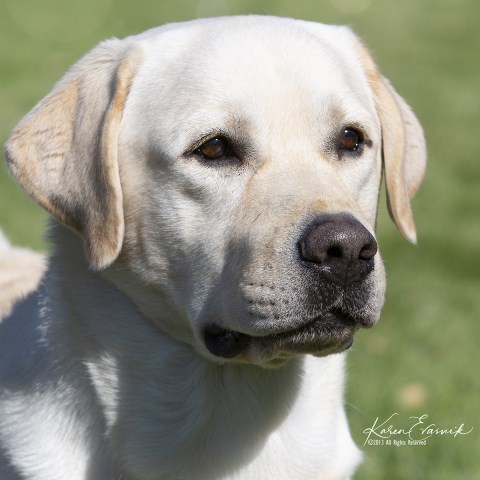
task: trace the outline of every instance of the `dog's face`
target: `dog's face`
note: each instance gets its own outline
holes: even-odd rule
[[[55,216],[82,233],[92,267],[108,267],[103,273],[136,302],[148,318],[167,333],[190,344],[209,358],[274,365],[297,353],[324,355],[341,351],[351,346],[356,329],[376,323],[383,301],[386,277],[373,233],[384,157],[390,209],[396,223],[407,238],[414,241],[415,233],[409,203],[423,176],[425,157],[422,131],[411,111],[377,72],[367,52],[348,29],[282,19],[255,17],[235,17],[227,19],[213,19],[154,30],[139,36],[102,45],[87,56],[17,128],[7,146],[7,157],[22,186]]]

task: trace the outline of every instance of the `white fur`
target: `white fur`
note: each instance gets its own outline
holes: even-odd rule
[[[10,314],[16,302],[26,297],[36,289],[45,269],[45,259],[42,255],[27,249],[18,248],[12,246],[2,231],[0,229],[0,319]]]
[[[3,231],[0,230],[0,252],[6,252],[9,248],[10,250],[11,246],[3,232]]]
[[[0,479],[5,480],[228,480],[336,480],[350,478],[361,457],[351,438],[343,407],[344,353],[318,357],[252,347],[241,359],[225,360],[212,355],[203,342],[202,331],[211,321],[255,338],[303,325],[310,314],[305,292],[308,286],[298,265],[294,247],[304,226],[317,214],[345,212],[357,217],[373,234],[381,174],[382,123],[372,82],[376,77],[362,58],[363,47],[349,29],[268,17],[238,17],[202,20],[158,28],[128,39],[107,41],[81,60],[15,130],[6,148],[10,168],[24,188],[55,217],[79,232],[52,220],[50,234],[54,247],[47,272],[39,288],[0,323]],[[220,167],[202,162],[189,151],[204,135],[222,131],[250,144],[242,164],[231,162]],[[342,127],[362,124],[372,144],[361,157],[338,160],[327,146]],[[384,300],[385,278],[379,253],[366,286],[370,297],[355,313],[375,324]],[[247,298],[262,315],[249,315]],[[392,205],[406,199],[390,191]],[[402,194],[403,179],[394,186]]]

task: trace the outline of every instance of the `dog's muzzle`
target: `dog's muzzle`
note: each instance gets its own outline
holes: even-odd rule
[[[315,294],[305,309],[309,314],[299,312],[298,319],[305,319],[283,326],[278,324],[272,325],[272,330],[249,334],[231,330],[215,323],[208,324],[203,332],[203,338],[206,346],[210,353],[218,357],[233,358],[248,352],[263,352],[265,357],[277,353],[306,353],[321,356],[340,352],[347,349],[352,345],[355,332],[361,327],[371,326],[368,321],[346,306],[349,302],[339,297],[359,297],[359,291],[365,290],[364,281],[374,268],[374,257],[377,252],[377,242],[371,233],[357,220],[350,214],[327,214],[319,217],[305,230],[297,244],[298,250],[297,264],[299,264],[304,278],[308,278]],[[343,292],[335,295],[331,292]],[[315,307],[323,304],[322,308]]]
[[[213,324],[204,329],[204,342],[210,353],[218,357],[227,358],[233,358],[243,353],[250,351],[262,352],[262,356],[268,357],[273,353],[306,354],[313,354],[319,356],[323,356],[343,351],[349,348],[353,343],[354,334],[359,327],[358,323],[350,317],[340,312],[331,312],[313,320],[298,328],[274,333],[269,335],[254,336],[222,328]]]

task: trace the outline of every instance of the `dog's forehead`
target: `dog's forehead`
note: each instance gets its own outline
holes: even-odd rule
[[[144,51],[144,58],[130,95],[128,113],[136,118],[135,125],[146,125],[154,139],[161,138],[173,148],[228,125],[243,126],[243,131],[257,131],[257,137],[267,136],[271,126],[279,136],[293,128],[306,133],[317,124],[339,119],[339,123],[359,123],[372,124],[375,109],[367,76],[358,58],[355,36],[348,28],[273,17],[249,16],[245,17],[227,17],[180,23],[148,31],[134,38]]]
[[[344,90],[358,88],[355,84],[364,80],[363,70],[360,65],[354,43],[354,35],[345,27],[326,25],[303,21],[272,17],[249,16],[245,17],[227,17],[193,21],[154,29],[137,37],[146,51],[145,69],[150,79],[170,77],[175,79],[175,84],[179,88],[186,86],[190,89],[208,90],[213,93],[212,86],[222,85],[222,94],[234,92],[237,86],[240,92],[246,93],[250,90],[263,88],[269,90],[278,85],[292,84],[301,81],[305,84],[311,79],[315,84],[317,91],[323,87],[331,90],[332,86],[344,86]]]
[[[352,32],[348,27],[337,25],[328,25],[315,22],[270,16],[248,15],[246,16],[235,16],[200,19],[184,22],[168,24],[154,28],[133,36],[130,39],[155,45],[158,41],[165,48],[164,39],[174,39],[178,41],[182,38],[186,40],[191,39],[197,40],[201,37],[205,40],[210,34],[211,40],[217,43],[228,38],[241,39],[245,42],[251,39],[277,42],[282,39],[292,40],[294,36],[304,36],[308,33],[332,47],[337,47],[338,51],[350,46],[354,36]]]

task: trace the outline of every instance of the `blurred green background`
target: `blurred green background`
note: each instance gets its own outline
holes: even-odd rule
[[[349,356],[347,395],[347,408],[353,435],[359,446],[365,442],[364,430],[371,426],[377,417],[384,420],[397,411],[396,426],[406,428],[413,422],[408,417],[427,413],[430,421],[443,428],[465,424],[465,429],[475,428],[468,436],[432,436],[425,446],[364,446],[365,460],[355,479],[433,479],[437,480],[480,479],[480,314],[479,249],[480,163],[478,143],[480,135],[480,2],[473,0],[224,0],[178,0],[174,1],[130,0],[0,0],[0,139],[3,144],[12,127],[51,87],[69,66],[99,41],[110,36],[122,37],[163,23],[205,16],[246,13],[274,14],[331,23],[349,24],[361,35],[372,51],[383,72],[411,105],[425,128],[429,152],[428,176],[414,203],[419,241],[418,247],[411,246],[401,238],[388,218],[383,202],[380,211],[379,236],[388,274],[388,293],[381,323],[373,329],[360,334]],[[15,185],[2,163],[0,170],[0,225],[15,244],[46,250],[43,233],[46,216]]]

